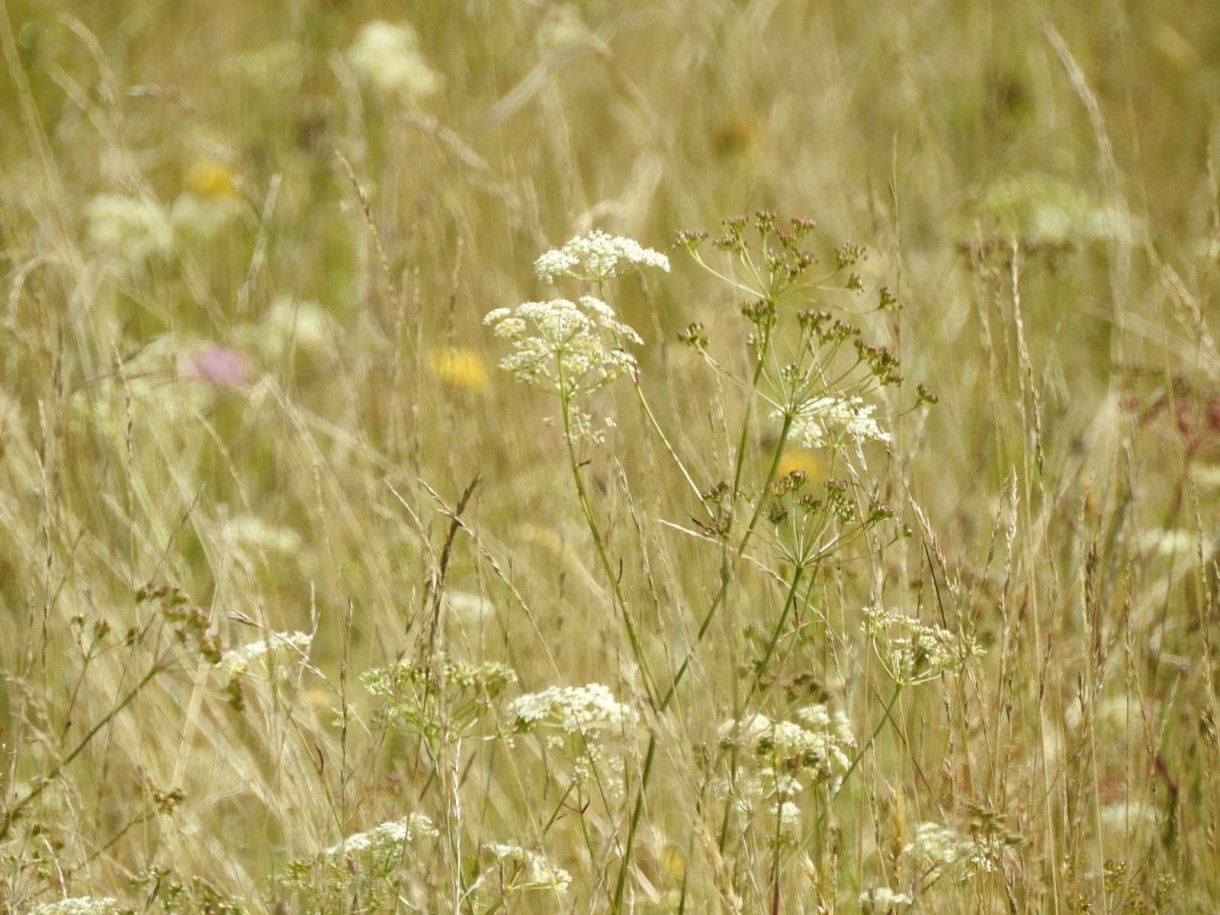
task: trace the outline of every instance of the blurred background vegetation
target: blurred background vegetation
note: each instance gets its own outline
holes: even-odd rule
[[[197,877],[216,897],[272,911],[285,863],[417,805],[430,783],[415,784],[384,744],[341,750],[330,717],[360,693],[354,675],[391,662],[419,637],[433,594],[465,594],[496,606],[451,633],[455,653],[517,669],[526,691],[554,683],[619,682],[621,642],[564,471],[562,439],[541,424],[551,406],[497,370],[483,315],[553,294],[531,270],[534,258],[598,226],[670,254],[674,268],[616,289],[615,304],[644,337],[640,381],[703,486],[722,478],[743,408],[695,356],[674,345],[691,321],[702,321],[728,364],[746,365],[732,290],[712,285],[670,242],[678,229],[716,229],[722,217],[765,209],[818,221],[817,242],[865,244],[865,285],[896,292],[902,311],[868,319],[868,329],[901,357],[908,383],[882,404],[895,439],[881,489],[915,534],[867,565],[846,563],[825,588],[827,629],[784,674],[807,669],[858,716],[857,733],[877,722],[878,698],[828,644],[859,643],[857,609],[879,595],[979,633],[990,653],[977,673],[902,709],[905,731],[885,734],[869,758],[859,794],[843,800],[842,871],[828,884],[823,860],[788,868],[782,911],[857,910],[857,893],[886,870],[886,843],[934,810],[961,823],[1001,822],[1014,838],[1002,873],[928,902],[925,911],[1206,911],[1220,904],[1215,564],[1220,454],[1220,359],[1213,342],[1220,236],[1220,6],[1180,0],[1090,3],[470,0],[397,5],[367,2],[0,2],[0,769],[4,898],[15,912],[65,894],[152,899],[131,880],[167,867],[183,887]],[[628,387],[607,394],[620,427],[588,470],[656,656],[680,661],[716,559],[661,522],[689,526],[691,494],[674,481]],[[718,625],[693,694],[673,724],[663,783],[637,858],[639,906],[673,907],[664,882],[685,880],[688,910],[744,912],[770,905],[770,892],[698,853],[694,746],[726,713],[737,667],[749,661],[742,630],[773,611],[763,580],[744,584],[735,607]],[[318,630],[311,654],[322,680],[293,697],[272,689],[257,713],[235,714],[225,690],[183,661],[125,705],[167,643],[133,592],[148,581],[179,586],[222,646],[275,630]],[[600,911],[606,889],[590,877],[564,901],[518,902],[523,911]],[[521,825],[531,800],[489,790],[481,827]],[[369,22],[409,23],[416,42],[369,49]],[[462,535],[442,565],[450,511],[480,474]],[[932,410],[904,414],[918,381],[941,396]],[[1136,812],[1116,827],[1101,814],[1120,801]],[[754,437],[765,474],[768,430],[760,418]],[[202,911],[209,893],[196,884],[185,896]],[[818,455],[792,456],[818,474]]]

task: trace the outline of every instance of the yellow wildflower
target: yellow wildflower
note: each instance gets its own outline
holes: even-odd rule
[[[429,368],[442,381],[480,393],[484,392],[487,384],[487,371],[481,356],[473,350],[465,347],[435,347],[428,351],[427,358]]]
[[[200,159],[191,163],[186,172],[185,185],[190,192],[204,198],[220,198],[237,196],[239,192],[236,173],[223,163],[210,159]]]

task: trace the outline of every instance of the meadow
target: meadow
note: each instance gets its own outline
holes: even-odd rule
[[[218,2],[0,0],[0,910],[43,915],[142,913],[1200,913],[1220,910],[1220,590],[1220,354],[1214,340],[1220,257],[1220,5],[1206,3],[743,0],[519,0]]]

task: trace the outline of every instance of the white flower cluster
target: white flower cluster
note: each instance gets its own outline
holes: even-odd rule
[[[668,257],[629,238],[610,235],[600,230],[595,230],[588,235],[575,237],[560,248],[550,250],[539,257],[534,264],[535,275],[548,283],[561,276],[597,283],[603,282],[607,279],[646,267],[657,267],[668,272],[670,267]]]
[[[508,684],[517,682],[515,670],[497,662],[474,663],[452,659],[442,654],[422,662],[404,660],[388,667],[371,669],[360,676],[360,681],[370,693],[384,701],[372,714],[372,723],[376,728],[391,727],[418,734],[444,734],[454,737],[476,726],[481,715]]]
[[[168,214],[153,201],[120,194],[107,193],[96,196],[85,205],[86,237],[90,247],[116,257],[133,267],[138,267],[151,258],[166,255],[173,245],[173,228]]]
[[[792,422],[791,436],[805,448],[813,449],[851,444],[858,446],[871,441],[890,442],[891,435],[882,429],[872,417],[876,406],[866,403],[858,396],[849,398],[826,396],[812,399],[802,404]],[[778,419],[782,414],[777,412],[773,416]]]
[[[259,322],[241,325],[236,331],[236,338],[244,348],[256,351],[270,363],[284,358],[289,351],[316,356],[323,354],[334,343],[338,335],[333,320],[317,302],[312,300],[296,300],[282,295],[272,303]]]
[[[603,728],[618,730],[629,726],[635,722],[635,712],[627,706],[616,701],[608,688],[601,684],[593,683],[579,687],[551,687],[541,692],[524,695],[509,703],[508,712],[514,719],[519,730],[530,731],[536,726],[555,726],[570,734],[585,734],[592,730]]]
[[[962,666],[970,657],[980,656],[985,652],[972,637],[957,634],[936,626],[929,626],[903,614],[894,614],[875,607],[864,608],[864,632],[872,641],[879,660],[895,683],[909,685],[925,683]]]
[[[527,889],[550,889],[561,894],[567,890],[571,882],[570,874],[564,869],[554,866],[544,856],[523,848],[515,842],[505,843],[489,843],[483,847],[496,858],[502,876],[505,892]]]
[[[574,406],[570,409],[569,430],[574,441],[585,441],[599,445],[605,443],[607,434],[616,428],[616,424],[611,417],[605,417],[598,421],[594,416]],[[548,419],[547,425],[553,424],[553,419]]]
[[[778,810],[781,821],[795,819],[798,812],[791,799],[816,784],[826,783],[832,792],[837,791],[852,762],[848,752],[857,745],[848,717],[841,710],[831,713],[824,705],[814,704],[801,709],[795,716],[798,721],[774,720],[759,713],[744,719],[731,719],[722,723],[718,730],[719,743],[723,748],[740,747],[752,755],[757,781],[743,781],[739,787],[746,786],[745,794],[758,794],[774,810]]]
[[[414,813],[400,820],[387,822],[369,830],[353,834],[323,852],[323,856],[329,858],[367,856],[382,867],[392,865],[403,858],[405,846],[421,837],[434,838],[439,834],[426,814]]]
[[[888,915],[913,904],[913,896],[896,892],[887,887],[878,887],[861,893],[858,900],[861,911],[873,915]]]
[[[904,847],[903,854],[914,854],[922,866],[930,868],[942,868],[956,864],[961,855],[961,842],[955,832],[942,824],[931,822],[921,822],[916,827],[914,839]]]
[[[363,26],[347,55],[352,68],[360,78],[383,94],[404,96],[412,101],[418,101],[435,94],[443,84],[443,77],[429,66],[420,48],[420,41],[414,29],[406,23],[395,24],[382,21],[372,21]]]
[[[994,872],[998,866],[998,860],[1005,843],[1000,836],[981,836],[976,839],[962,838],[950,828],[936,822],[920,822],[916,828],[914,839],[904,847],[903,854],[913,854],[923,870],[930,875],[937,875],[951,872],[962,878],[978,873]]]
[[[74,897],[40,905],[29,911],[29,915],[113,915],[121,910],[117,902],[113,897]]]
[[[374,668],[361,675],[360,680],[372,694],[395,699],[414,685],[422,685],[428,692],[438,687],[434,680],[442,679],[449,690],[469,689],[497,693],[505,684],[517,681],[516,671],[498,662],[483,662],[479,664],[453,660],[441,655],[435,664],[419,664],[407,659],[387,668]]]
[[[489,312],[483,324],[493,327],[495,335],[511,342],[513,351],[498,364],[519,381],[560,396],[570,398],[590,393],[622,376],[634,373],[638,362],[620,346],[625,342],[642,345],[643,341],[634,329],[619,320],[608,304],[596,298],[585,296],[577,304],[565,299],[525,303],[515,309],[502,308]]]
[[[262,674],[282,679],[287,673],[288,662],[307,659],[313,636],[302,632],[272,633],[270,638],[249,644],[239,649],[226,651],[217,667],[232,676],[251,673],[251,666],[262,661]]]

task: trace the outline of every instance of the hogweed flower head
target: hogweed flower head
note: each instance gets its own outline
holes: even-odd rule
[[[922,866],[932,869],[943,868],[955,864],[961,856],[961,840],[953,830],[939,823],[931,822],[922,822],[917,825],[913,841],[907,844],[903,850],[904,854],[913,854]]]
[[[610,278],[648,267],[656,267],[668,272],[671,266],[666,256],[631,239],[619,236],[612,236],[601,230],[595,230],[586,235],[574,237],[562,247],[548,251],[536,260],[534,266],[536,276],[550,284],[557,277],[567,277],[600,285]]]
[[[848,717],[841,711],[832,712],[823,704],[814,704],[801,709],[794,717],[798,720],[775,720],[758,713],[747,718],[726,720],[718,730],[718,741],[723,748],[738,747],[750,754],[750,767],[757,771],[758,785],[769,802],[777,802],[782,820],[785,816],[785,804],[802,791],[817,784],[826,783],[836,793],[843,776],[852,767],[848,751],[857,745]]]
[[[348,53],[348,59],[354,71],[368,84],[386,96],[403,96],[415,102],[435,94],[443,86],[444,78],[429,66],[420,48],[420,40],[414,29],[407,23],[396,24],[378,20],[370,22],[363,26]]]
[[[594,683],[578,687],[551,687],[541,692],[521,696],[509,704],[507,710],[517,733],[541,732],[538,737],[549,752],[552,761],[569,757],[571,762],[570,777],[574,787],[596,783],[600,794],[607,797],[617,796],[624,790],[623,759],[610,749],[615,738],[627,736],[637,719],[634,710],[616,700],[605,685]]]
[[[912,896],[894,891],[887,887],[877,887],[859,894],[858,902],[862,912],[874,915],[889,915],[910,907],[914,901]]]
[[[280,679],[286,676],[288,662],[294,660],[306,660],[312,641],[312,635],[301,632],[272,633],[270,637],[224,653],[217,666],[232,676],[253,673],[252,667],[260,666],[262,675]]]
[[[529,731],[537,727],[557,727],[568,734],[586,734],[593,730],[604,729],[619,730],[635,722],[635,713],[630,707],[615,700],[609,689],[602,684],[594,683],[579,687],[551,687],[541,692],[524,695],[512,701],[507,708],[520,731]]]
[[[460,733],[473,727],[481,714],[509,683],[517,682],[517,675],[511,668],[496,662],[468,663],[441,655],[427,664],[405,660],[389,667],[369,670],[359,677],[366,690],[384,702],[373,714],[374,725],[396,727],[412,733],[431,735],[441,731],[437,701],[444,702],[448,731]]]
[[[693,256],[698,263],[725,279],[729,279],[707,265],[698,249],[709,237],[711,246],[730,255],[736,263],[736,279],[729,280],[738,288],[772,306],[787,294],[800,287],[808,270],[818,259],[805,245],[808,237],[815,227],[813,220],[799,218],[780,220],[773,211],[759,210],[753,216],[739,215],[722,220],[723,233],[713,238],[705,231],[680,230],[675,239],[675,245]]]
[[[984,651],[974,639],[964,634],[960,635],[939,627],[926,625],[907,615],[890,613],[875,606],[864,609],[864,633],[872,640],[876,654],[889,675],[897,684],[914,685],[928,682],[962,666],[970,657],[983,655]]]
[[[637,366],[635,358],[621,347],[625,343],[643,344],[643,340],[634,329],[619,320],[611,307],[599,299],[587,295],[576,303],[562,298],[544,302],[527,302],[514,309],[503,308],[494,310],[485,317],[484,324],[492,327],[495,334],[511,343],[513,351],[498,364],[521,382],[568,399],[593,392],[622,376],[635,373]]]
[[[791,438],[807,449],[817,449],[827,447],[837,447],[849,444],[858,446],[871,441],[890,442],[891,435],[882,429],[872,417],[876,406],[866,403],[859,396],[851,397],[824,396],[814,398],[800,405],[792,423]]]
[[[366,831],[353,834],[323,852],[323,858],[368,858],[380,869],[392,867],[403,859],[406,846],[422,837],[435,838],[439,833],[425,814],[414,813],[400,820],[386,822]]]
[[[93,197],[84,207],[87,240],[92,248],[114,256],[133,267],[139,267],[152,258],[168,255],[173,245],[173,227],[167,213],[150,199],[110,193]]]
[[[73,897],[54,902],[41,904],[30,911],[30,915],[118,915],[121,909],[116,899],[112,897]]]
[[[502,876],[504,892],[531,889],[549,889],[558,894],[565,894],[571,882],[571,876],[567,871],[552,864],[543,856],[527,849],[514,842],[502,843],[488,843],[483,847],[497,860],[496,868]]]
[[[979,873],[990,873],[998,870],[1000,857],[1006,847],[1014,843],[1013,838],[996,832],[980,833],[971,838],[964,837],[945,825],[934,822],[922,822],[917,825],[913,840],[903,848],[903,854],[913,856],[925,875],[933,880],[949,873],[962,880]]]

